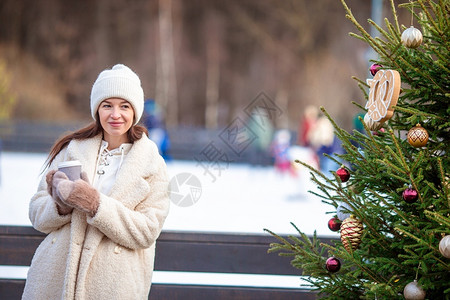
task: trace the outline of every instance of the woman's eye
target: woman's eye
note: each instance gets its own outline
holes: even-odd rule
[[[108,104],[103,104],[102,107],[105,108],[109,108],[112,106]]]
[[[124,109],[128,109],[131,107],[128,105],[122,105],[122,108]]]

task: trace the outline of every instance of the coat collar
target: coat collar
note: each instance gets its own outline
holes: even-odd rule
[[[96,137],[80,140],[72,140],[68,146],[66,155],[65,160],[70,160],[75,159],[80,161],[82,165],[82,171],[86,172],[91,183],[94,177],[94,173],[96,169],[97,159],[102,139],[102,134],[95,136]]]
[[[159,160],[162,160],[158,152],[156,145],[144,134],[142,138],[134,142],[117,174],[116,181],[111,191],[111,197],[119,191],[121,186],[130,185],[130,183],[136,183],[139,179],[146,178],[156,173],[161,163]],[[102,135],[100,134],[92,138],[81,140],[72,140],[69,144],[64,160],[78,160],[82,163],[83,169],[87,174],[90,182],[93,182],[97,163],[98,155],[102,140]]]

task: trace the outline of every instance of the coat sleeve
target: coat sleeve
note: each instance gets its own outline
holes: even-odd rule
[[[38,190],[32,197],[29,206],[29,217],[33,227],[37,230],[47,234],[58,229],[71,221],[72,214],[64,215],[60,215],[57,209],[56,202],[52,198],[47,191],[46,173],[56,168],[57,165],[64,153],[59,153],[50,166],[43,175],[38,186]]]
[[[155,172],[151,174],[148,178],[140,178],[132,189],[141,189],[145,191],[143,199],[133,210],[129,208],[119,201],[103,194],[100,195],[100,204],[95,216],[87,218],[88,223],[96,227],[115,243],[130,249],[141,249],[150,247],[157,239],[162,229],[163,224],[168,214],[170,203],[169,199],[168,180],[166,166],[162,158],[157,161],[158,166]]]

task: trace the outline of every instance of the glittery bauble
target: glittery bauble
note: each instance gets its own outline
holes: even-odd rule
[[[418,47],[422,44],[423,38],[421,31],[411,26],[411,27],[407,29],[402,33],[401,40],[402,42],[406,47],[414,49]]]
[[[352,216],[344,220],[341,226],[340,237],[341,235],[341,241],[346,250],[351,253],[352,251],[356,250],[361,242],[361,237],[363,230],[363,225],[361,221]]]
[[[426,145],[428,141],[429,135],[427,131],[419,124],[416,125],[416,126],[410,129],[407,135],[408,142],[413,146],[417,148],[418,147],[422,147]]]
[[[449,258],[450,258],[450,235],[447,235],[443,238],[442,238],[439,244],[439,250],[444,257]]]
[[[338,259],[334,257],[331,257],[327,259],[326,264],[326,269],[330,272],[334,273],[340,270],[341,264],[339,260]]]
[[[343,221],[349,217],[350,217],[352,210],[352,209],[347,203],[343,202],[339,204],[337,208],[337,216],[340,221]]]
[[[378,64],[375,63],[371,65],[369,71],[370,69],[370,72],[372,75],[373,76],[377,73],[380,68],[382,68],[382,66]]]
[[[418,283],[416,279],[414,281],[406,285],[403,292],[404,298],[407,300],[421,300],[425,299],[426,293],[421,287]]]
[[[402,196],[405,202],[410,203],[411,203],[415,202],[418,198],[418,192],[414,189],[410,187],[403,191]]]
[[[341,222],[338,218],[334,217],[328,221],[328,226],[331,231],[339,231],[339,230],[341,226]]]
[[[348,181],[350,177],[350,173],[349,172],[346,168],[342,167],[340,168],[336,171],[336,173],[340,178],[342,182],[344,182]]]

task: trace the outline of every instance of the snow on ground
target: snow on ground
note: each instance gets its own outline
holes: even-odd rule
[[[279,234],[286,234],[295,233],[295,229],[291,226],[290,222],[295,223],[305,234],[311,234],[316,230],[319,235],[331,236],[336,235],[328,229],[327,224],[332,215],[325,213],[332,208],[324,203],[319,199],[307,191],[316,189],[314,185],[309,179],[309,174],[303,168],[298,170],[297,176],[278,173],[272,166],[254,166],[243,164],[232,164],[213,174],[209,173],[195,161],[169,161],[167,165],[170,178],[178,177],[179,174],[190,174],[197,178],[201,185],[197,191],[198,199],[192,206],[182,207],[172,203],[169,215],[164,226],[164,230],[215,232],[254,233],[264,233],[263,229],[267,228]],[[28,203],[37,188],[41,170],[46,158],[46,154],[36,153],[24,153],[2,152],[0,156],[0,224],[7,225],[31,225],[28,216]],[[190,193],[189,189],[185,186],[178,191],[179,194]]]

